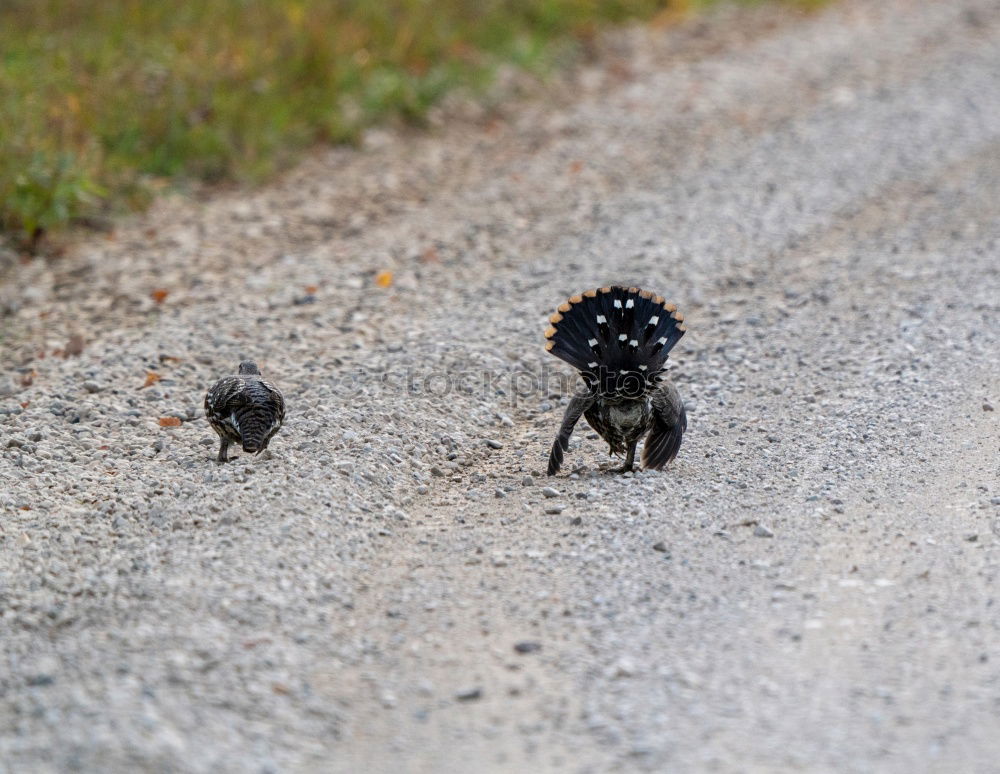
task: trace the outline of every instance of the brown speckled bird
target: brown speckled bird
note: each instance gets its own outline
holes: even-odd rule
[[[257,364],[252,360],[240,362],[237,374],[220,379],[206,394],[205,406],[206,417],[213,428],[219,435],[221,442],[217,460],[222,463],[227,461],[227,453],[230,443],[239,443],[245,452],[258,454],[267,448],[269,441],[282,425],[285,414],[284,398],[275,386],[262,378]]]
[[[664,375],[668,353],[684,334],[683,316],[660,296],[635,287],[608,286],[573,296],[550,317],[551,327],[545,332],[547,350],[579,370],[586,386],[586,392],[574,396],[570,401],[549,458],[548,475],[558,472],[575,425],[582,416],[609,445],[611,454],[627,456],[620,472],[633,470],[637,443],[647,434],[641,457],[643,469],[660,470],[677,455],[687,424],[686,413],[678,391]]]

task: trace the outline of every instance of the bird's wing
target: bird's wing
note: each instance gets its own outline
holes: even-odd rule
[[[641,456],[641,464],[644,469],[659,470],[676,457],[681,444],[683,435],[687,428],[686,412],[678,392],[672,383],[666,381],[652,396],[653,426],[645,441]]]
[[[224,414],[237,405],[241,405],[246,398],[242,396],[243,386],[243,381],[237,377],[225,377],[217,382],[206,394],[205,403],[206,412],[218,414]]]
[[[585,411],[591,407],[597,398],[595,394],[575,395],[568,405],[556,439],[551,449],[547,472],[549,476],[557,473],[562,464],[564,457],[564,452],[568,450],[569,439],[576,424]]]

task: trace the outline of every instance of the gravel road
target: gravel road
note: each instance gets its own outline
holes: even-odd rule
[[[511,78],[493,105],[445,104],[426,133],[371,131],[362,149],[323,151],[265,190],[163,200],[152,211],[77,245],[59,260],[16,262],[0,292],[0,483],[0,772],[194,772],[996,772],[1000,755],[1000,110],[1000,4],[995,0],[849,0],[804,17],[777,6],[722,12],[678,27],[627,30],[600,39],[588,64],[546,85]],[[606,446],[584,428],[575,435],[562,476],[545,478],[545,461],[573,380],[570,369],[543,351],[545,319],[569,294],[614,281],[650,288],[678,302],[690,330],[673,354],[671,375],[688,403],[689,431],[677,461],[661,473],[605,474]],[[286,393],[288,421],[264,456],[216,464],[217,439],[200,413],[205,388],[248,356]]]

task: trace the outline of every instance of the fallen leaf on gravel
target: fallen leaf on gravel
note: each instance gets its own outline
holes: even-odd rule
[[[31,371],[21,374],[20,383],[22,387],[27,387],[32,385],[37,374],[36,370],[32,369]]]
[[[158,373],[151,371],[146,373],[145,382],[144,380],[143,388],[148,387],[160,381],[161,377]]]
[[[393,281],[393,272],[385,270],[377,273],[375,277],[375,281],[376,285],[383,288],[387,288],[391,286]]]
[[[432,246],[425,249],[421,255],[421,261],[426,264],[429,263],[436,263],[440,262],[438,252],[435,247]]]
[[[23,409],[27,409],[30,404],[30,401],[25,401],[20,403],[21,408]]]
[[[160,426],[167,427],[176,427],[181,425],[182,423],[180,418],[171,416],[166,417],[160,417],[158,421]]]
[[[304,287],[305,294],[314,295],[318,290],[318,285],[308,285]]]
[[[77,356],[81,354],[84,348],[84,340],[82,336],[76,333],[75,335],[71,336],[63,351],[64,357]]]
[[[158,304],[162,304],[169,294],[169,291],[165,289],[155,289],[150,294],[151,298]]]
[[[569,167],[570,174],[577,174],[582,170],[583,166],[583,162],[578,160],[572,162]]]

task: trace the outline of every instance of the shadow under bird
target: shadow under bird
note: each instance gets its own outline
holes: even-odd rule
[[[240,363],[237,374],[220,379],[206,394],[205,401],[206,418],[220,437],[219,462],[226,462],[228,448],[231,443],[239,444],[246,453],[258,454],[266,449],[270,440],[282,425],[285,414],[285,406],[282,394],[274,385],[264,380],[256,363],[250,359]]]
[[[664,375],[668,353],[684,334],[683,315],[662,297],[636,287],[607,286],[570,297],[550,318],[551,327],[546,331],[546,350],[578,369],[586,389],[571,399],[549,457],[548,474],[555,475],[562,465],[574,427],[582,416],[609,445],[611,455],[625,455],[625,462],[618,472],[633,470],[637,444],[646,435],[640,462],[644,469],[660,470],[677,455],[687,424],[686,413],[678,391]]]

